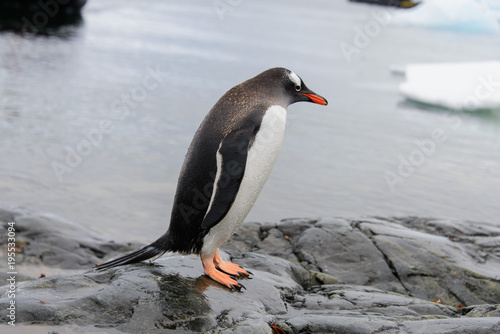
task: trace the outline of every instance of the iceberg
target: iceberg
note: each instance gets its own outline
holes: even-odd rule
[[[489,61],[487,62],[447,63],[413,64],[407,65],[400,70],[405,74],[406,81],[400,84],[399,89],[400,93],[408,99],[427,104],[434,105],[453,110],[460,110],[471,111],[488,109],[493,110],[500,109],[500,61]]]
[[[393,24],[405,26],[414,26],[437,29],[443,29],[474,33],[500,33],[500,7],[496,1],[488,0],[424,0],[419,6],[409,9],[398,11],[392,20]]]

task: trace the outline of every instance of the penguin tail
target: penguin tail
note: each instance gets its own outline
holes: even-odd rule
[[[158,257],[162,255],[166,252],[170,250],[170,246],[166,234],[154,242],[136,251],[110,261],[98,264],[92,268],[97,271],[102,271],[111,268],[123,265],[135,263]]]

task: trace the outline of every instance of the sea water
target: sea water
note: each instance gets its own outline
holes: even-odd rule
[[[296,72],[310,88],[328,99],[328,107],[305,103],[290,105],[284,142],[275,168],[247,220],[275,222],[288,217],[322,217],[399,216],[412,215],[497,222],[500,215],[500,119],[497,113],[489,111],[464,115],[407,101],[397,90],[404,77],[391,72],[392,67],[415,63],[456,62],[498,60],[500,55],[499,35],[393,25],[398,12],[388,8],[343,1],[170,1],[159,0],[144,2],[118,0],[90,1],[84,8],[82,22],[41,35],[23,34],[7,31],[0,33],[0,200],[3,207],[19,206],[64,217],[118,240],[150,241],[165,231],[168,225],[177,180],[186,150],[200,122],[220,96],[231,87],[271,67],[284,66]]]

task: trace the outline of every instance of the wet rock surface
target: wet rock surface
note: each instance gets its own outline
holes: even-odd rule
[[[232,292],[203,276],[201,261],[195,256],[166,255],[152,263],[133,264],[97,273],[89,270],[93,264],[137,247],[109,242],[82,227],[52,216],[4,210],[0,214],[0,241],[5,249],[7,222],[15,220],[19,269],[27,262],[46,267],[57,266],[80,271],[72,274],[54,275],[17,283],[16,298],[16,330],[28,329],[46,333],[50,330],[61,333],[163,333],[171,331],[178,333],[271,333],[280,329],[287,333],[490,333],[500,332],[500,227],[493,224],[420,218],[311,219],[289,219],[276,223],[245,223],[224,247],[223,256],[253,272],[253,279],[241,279],[247,290]],[[0,298],[0,317],[2,325],[7,323],[7,308],[10,299],[5,292]],[[3,333],[9,327],[0,325]]]
[[[118,244],[105,239],[90,230],[59,217],[48,214],[37,214],[26,211],[18,211],[0,210],[0,221],[5,223],[0,228],[0,243],[5,244],[7,236],[8,223],[13,221],[16,232],[16,247],[21,251],[17,256],[17,263],[42,264],[46,266],[56,267],[64,269],[87,269],[111,254],[119,254],[138,247],[140,244]]]

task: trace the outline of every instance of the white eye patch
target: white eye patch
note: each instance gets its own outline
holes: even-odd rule
[[[295,84],[293,85],[301,87],[302,85],[300,78],[293,72],[291,71],[288,73],[290,80]]]

